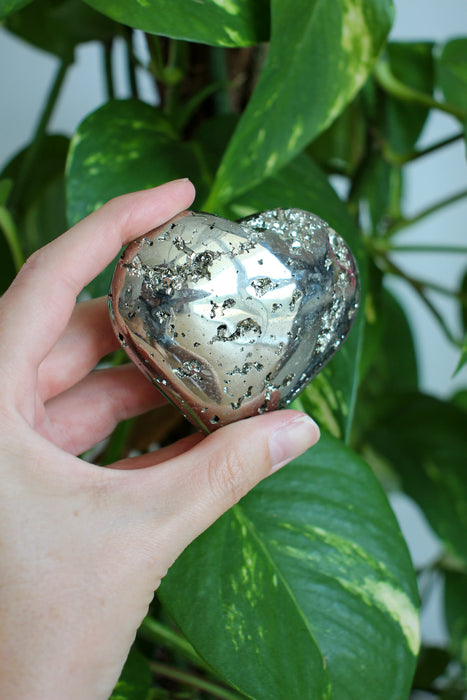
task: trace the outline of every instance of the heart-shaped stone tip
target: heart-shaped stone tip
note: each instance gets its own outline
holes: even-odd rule
[[[285,406],[291,402],[328,362],[348,335],[357,311],[359,295],[358,271],[352,254],[344,240],[319,217],[298,209],[279,209],[265,212],[234,222],[205,213],[186,212],[129,245],[119,260],[113,278],[109,301],[114,329],[130,358],[189,420],[207,432],[239,419]]]

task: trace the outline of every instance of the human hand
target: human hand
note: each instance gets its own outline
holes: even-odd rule
[[[74,457],[111,433],[117,422],[164,402],[162,396],[133,365],[92,371],[99,359],[117,347],[108,316],[105,298],[75,304],[77,294],[116,256],[122,245],[166,221],[192,203],[194,187],[186,180],[114,199],[30,258],[0,302],[0,378],[2,389],[0,418],[0,698],[91,700],[108,697],[117,681],[137,629],[164,574],[185,547],[259,481],[316,442],[320,433],[312,421],[297,411],[277,411],[224,427],[208,437],[192,436],[156,452],[115,463],[109,468],[98,467]],[[255,455],[251,461],[251,445],[254,441]]]

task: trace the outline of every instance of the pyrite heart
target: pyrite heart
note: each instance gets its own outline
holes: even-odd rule
[[[238,419],[288,405],[333,356],[348,334],[357,310],[359,291],[357,266],[345,241],[319,217],[298,209],[265,211],[235,223],[206,213],[186,212],[129,245],[117,264],[109,297],[111,315],[116,333],[129,356],[149,378],[193,423],[207,432]]]

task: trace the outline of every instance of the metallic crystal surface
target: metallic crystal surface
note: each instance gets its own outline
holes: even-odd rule
[[[345,241],[318,216],[298,209],[276,209],[234,222],[206,213],[186,212],[129,245],[117,264],[109,297],[110,312],[116,333],[129,356],[161,391],[197,426],[208,432],[239,419],[285,406],[292,401],[333,356],[348,334],[357,311],[359,292],[358,272],[355,261]]]

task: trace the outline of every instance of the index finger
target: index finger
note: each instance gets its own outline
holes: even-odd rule
[[[165,222],[190,205],[194,197],[194,186],[185,178],[152,189],[121,196],[112,200],[74,226],[70,230],[35,253],[28,259],[13,283],[0,302],[1,353],[8,358],[10,366],[22,365],[22,371],[35,370],[57,341],[67,324],[80,291],[110,263],[123,245]]]

